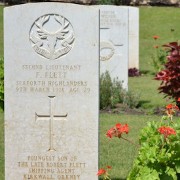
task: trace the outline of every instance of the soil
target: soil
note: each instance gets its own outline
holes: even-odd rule
[[[126,106],[127,105],[120,104],[118,104],[114,107],[116,108],[111,108],[109,107],[105,109],[99,111],[102,113],[117,114],[121,114],[136,115],[146,115],[150,113],[148,111],[147,110],[139,108],[133,108],[133,109]],[[163,108],[159,107],[155,109],[154,109],[152,113],[151,111],[151,114],[157,115],[161,116],[166,115],[166,110],[163,106]],[[180,111],[178,111],[173,115],[176,116],[180,117]]]
[[[146,113],[144,110],[136,108],[132,108],[134,109],[127,107],[126,105],[120,104],[118,104],[114,107],[116,108],[111,108],[109,107],[105,109],[99,111],[103,113],[116,114],[128,114],[132,115],[130,114],[135,115],[145,115]]]

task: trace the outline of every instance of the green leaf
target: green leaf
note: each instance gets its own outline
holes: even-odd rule
[[[175,166],[177,173],[180,173],[180,159],[179,161],[175,161]]]

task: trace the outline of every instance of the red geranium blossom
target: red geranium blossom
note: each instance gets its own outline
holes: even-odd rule
[[[112,138],[114,136],[115,137],[119,137],[120,138],[123,133],[124,133],[128,134],[129,130],[129,128],[127,124],[123,125],[119,123],[116,124],[116,125],[108,130],[106,134],[107,137]]]
[[[98,170],[97,176],[103,176],[103,179],[107,179],[108,180],[109,179],[110,180],[109,173],[107,172],[111,170],[111,166],[107,165],[109,166],[106,166],[106,168],[102,168]]]
[[[172,104],[168,104],[166,107],[166,109],[172,109],[173,107],[173,105]]]
[[[100,176],[106,174],[106,170],[104,169],[99,169],[97,175]]]
[[[177,109],[178,110],[179,110],[178,106],[172,104],[168,104],[166,107],[167,111],[166,110],[167,115],[173,115]]]
[[[127,134],[128,134],[129,128],[127,124],[123,125],[122,126],[119,122],[117,125],[116,123],[116,129],[117,129],[120,134],[121,132],[121,134],[125,132]]]
[[[115,130],[116,129],[112,128],[108,130],[106,134],[107,137],[112,138],[115,134]]]
[[[159,39],[159,36],[155,35],[156,36],[153,36],[154,41],[155,40]]]
[[[176,132],[173,128],[169,127],[163,126],[159,128],[158,127],[158,131],[159,133],[164,135],[164,138],[166,138],[170,135],[176,135]]]

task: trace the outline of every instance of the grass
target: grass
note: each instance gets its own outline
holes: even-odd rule
[[[3,180],[4,178],[4,114],[2,113],[0,113],[0,179]]]
[[[156,7],[141,7],[140,10],[140,70],[144,74],[140,77],[129,78],[129,89],[141,95],[140,103],[142,108],[147,110],[148,112],[152,112],[154,108],[164,106],[167,102],[163,99],[163,95],[157,93],[157,89],[159,85],[158,81],[153,80],[153,68],[151,64],[151,57],[154,50],[152,46],[158,44],[158,45],[166,43],[172,41],[180,39],[180,24],[178,20],[180,19],[180,8]],[[153,115],[128,115],[120,114],[122,115],[114,114],[113,115],[107,114],[100,114],[100,150],[99,154],[100,160],[99,166],[103,167],[111,164],[112,168],[111,174],[112,180],[122,180],[126,179],[127,175],[131,168],[134,159],[137,154],[137,149],[134,145],[129,145],[126,141],[115,139],[110,140],[105,137],[105,134],[108,129],[113,126],[118,122],[124,123],[128,123],[130,127],[130,132],[127,137],[138,144],[138,136],[141,129],[145,126],[148,121],[156,120],[160,120],[160,117]],[[3,113],[1,113],[0,116],[0,179],[4,180],[4,130]],[[0,57],[4,56],[3,55],[3,15],[2,11],[4,6],[0,6]],[[158,34],[161,38],[156,41],[151,37]]]
[[[160,82],[152,79],[155,78],[151,75],[146,75],[139,78],[140,77],[135,77],[129,78],[129,90],[140,94],[140,104],[141,108],[145,109],[150,113],[154,111],[154,109],[159,108],[157,107],[162,107],[166,104],[167,104],[166,100],[163,98],[163,94],[159,94],[157,90],[158,87],[160,83]]]
[[[179,8],[171,7],[141,7],[140,10],[140,70],[146,72],[151,73],[153,72],[153,68],[151,64],[151,58],[154,51],[154,50],[153,46],[157,44],[162,45],[169,42],[180,40],[180,23],[177,22],[180,18],[180,10]],[[154,35],[158,35],[160,38],[156,41],[152,38]]]
[[[109,129],[119,122],[123,124],[126,123],[128,124],[130,128],[130,133],[126,136],[127,135],[123,136],[126,137],[131,140],[135,143],[138,144],[138,142],[139,130],[143,128],[149,120],[150,121],[155,120],[159,120],[159,117],[155,116],[147,115],[148,116],[138,115],[115,115],[105,114],[101,114],[100,119],[100,167],[105,167],[108,165],[112,166],[111,177],[113,180],[118,179],[116,180],[121,180],[126,179],[127,175],[131,168],[135,157],[136,156],[138,151],[137,147],[121,139],[116,138],[114,139],[108,139],[105,135],[108,129]]]
[[[155,50],[153,47],[155,45],[161,46],[166,43],[175,41],[180,40],[180,23],[178,23],[178,19],[180,19],[180,9],[173,7],[140,7],[140,25],[139,23],[140,29],[140,70],[143,74],[140,78],[138,77],[129,78],[129,90],[136,91],[134,92],[140,93],[140,103],[141,107],[151,112],[158,107],[164,106],[167,102],[163,97],[165,96],[157,92],[158,86],[159,88],[160,81],[153,80],[155,71],[152,65],[152,56]],[[160,38],[156,42],[153,38],[154,35],[158,35]]]

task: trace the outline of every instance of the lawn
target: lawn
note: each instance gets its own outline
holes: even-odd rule
[[[134,158],[137,154],[138,149],[135,145],[131,144],[124,140],[115,138],[116,139],[110,139],[105,136],[107,130],[114,126],[115,124],[119,122],[123,124],[127,123],[129,125],[130,129],[130,130],[129,134],[124,136],[125,137],[131,140],[135,143],[138,144],[138,140],[139,132],[140,129],[145,126],[148,121],[157,120],[159,120],[159,117],[155,116],[131,115],[120,115],[116,114],[112,115],[108,114],[101,114],[100,117],[100,167],[104,167],[108,165],[112,166],[112,171],[111,173],[113,180],[118,179],[116,180],[121,180],[126,179],[126,177],[132,166],[132,165]]]
[[[4,178],[4,114],[2,113],[0,113],[0,179],[3,180]]]
[[[158,45],[160,46],[169,42],[180,40],[180,23],[178,23],[178,22],[180,18],[180,8],[166,7],[141,7],[140,10],[140,62],[140,70],[151,74],[153,71],[153,67],[151,64],[152,61],[151,58],[154,51],[153,45]],[[160,38],[155,41],[152,37],[157,34]]]
[[[156,116],[152,114],[155,108],[164,106],[168,103],[163,99],[163,95],[159,94],[157,90],[160,82],[153,80],[154,77],[153,72],[154,74],[153,68],[151,64],[151,57],[154,51],[153,45],[160,45],[168,42],[173,41],[180,39],[180,24],[178,20],[180,19],[180,8],[154,7],[140,7],[140,69],[143,75],[139,77],[129,78],[129,90],[133,91],[140,94],[140,108],[145,109],[148,115],[138,115],[116,114],[106,114],[104,113],[100,114],[100,131],[99,166],[102,167],[109,165],[112,166],[111,176],[113,180],[122,180],[126,179],[128,173],[132,166],[133,161],[137,153],[137,146],[131,145],[127,142],[122,140],[116,139],[109,140],[105,135],[107,130],[118,122],[124,123],[128,123],[130,127],[130,132],[127,137],[133,141],[133,142],[138,143],[138,138],[140,130],[145,126],[148,121],[156,120],[160,120],[162,118],[160,116]],[[0,180],[4,180],[4,131],[3,112],[0,115],[0,160]],[[0,57],[3,57],[3,16],[2,14],[3,8],[1,5],[0,10]],[[152,38],[155,34],[161,37],[156,41]]]

